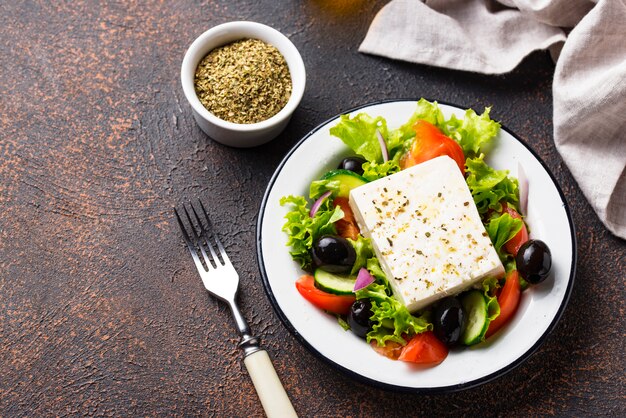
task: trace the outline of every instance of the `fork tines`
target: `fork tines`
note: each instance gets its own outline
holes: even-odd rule
[[[197,204],[189,203],[193,217],[187,209],[187,205],[183,204],[183,208],[189,227],[188,229],[182,220],[178,210],[174,208],[175,213],[186,243],[196,263],[201,263],[207,271],[230,263],[224,248],[213,228],[205,207],[199,199]],[[203,256],[204,264],[202,264],[198,255],[198,248]],[[197,211],[195,206],[199,206],[201,210]],[[210,255],[206,252],[207,247]],[[218,250],[221,257],[218,257]],[[189,230],[192,232],[190,237]]]

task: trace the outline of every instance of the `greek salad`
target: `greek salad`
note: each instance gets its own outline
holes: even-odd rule
[[[299,264],[304,274],[294,282],[299,294],[311,304],[337,317],[339,325],[365,340],[379,353],[391,359],[431,366],[439,364],[446,358],[451,347],[475,345],[490,337],[508,323],[515,314],[524,290],[545,280],[550,275],[551,255],[546,243],[530,238],[523,216],[527,205],[528,185],[521,167],[516,180],[507,171],[491,168],[485,159],[501,125],[490,118],[490,107],[480,114],[468,108],[463,118],[445,117],[437,103],[421,99],[409,121],[392,130],[383,118],[360,113],[354,116],[343,115],[329,133],[344,142],[353,152],[318,179],[312,179],[308,196],[284,196],[279,203],[289,208],[283,228],[292,259]]]

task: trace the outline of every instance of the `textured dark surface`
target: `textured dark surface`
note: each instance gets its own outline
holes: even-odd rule
[[[179,1],[130,3],[5,1],[0,6],[0,308],[0,416],[69,415],[171,415],[262,416],[262,410],[236,347],[237,337],[227,308],[206,295],[172,217],[171,207],[197,194],[212,208],[214,221],[242,278],[241,306],[254,331],[261,335],[300,416],[512,415],[625,416],[624,280],[626,275],[625,244],[603,228],[555,149],[552,141],[551,62],[545,53],[535,53],[511,74],[494,78],[390,61],[356,52],[371,20],[384,1],[295,0],[282,2],[266,1],[242,2]],[[310,129],[342,110],[380,99],[423,96],[477,108],[493,104],[493,115],[531,145],[546,162],[562,186],[573,213],[579,246],[578,273],[570,303],[561,322],[539,351],[519,368],[490,384],[451,395],[425,396],[385,392],[350,380],[307,352],[277,319],[263,290],[255,259],[255,220],[265,186],[282,156]],[[252,150],[231,149],[208,140],[196,126],[179,84],[179,68],[186,48],[201,32],[219,23],[242,19],[266,23],[288,35],[301,52],[309,75],[306,93],[287,130],[271,144]]]

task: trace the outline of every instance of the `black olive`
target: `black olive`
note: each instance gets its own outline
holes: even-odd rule
[[[529,240],[520,247],[516,257],[516,263],[519,274],[528,282],[532,284],[537,284],[543,281],[548,277],[551,267],[551,253],[549,248],[543,241],[537,240]]]
[[[465,323],[465,315],[463,311],[462,306],[458,299],[454,297],[447,297],[439,302],[434,312],[433,323],[435,336],[444,343],[449,346],[454,346],[459,342]]]
[[[371,301],[368,299],[359,299],[353,303],[348,314],[347,321],[350,326],[353,333],[360,337],[365,338],[372,325],[370,318],[372,315],[371,307],[372,309]]]
[[[355,156],[353,157],[348,157],[343,159],[339,165],[338,169],[343,169],[351,171],[361,175],[365,172],[364,171],[361,165],[367,161],[360,157]]]
[[[349,272],[356,260],[356,253],[353,246],[345,239],[341,237],[329,235],[324,235],[315,242],[312,248],[312,258],[317,267],[321,268],[326,271],[334,273]]]

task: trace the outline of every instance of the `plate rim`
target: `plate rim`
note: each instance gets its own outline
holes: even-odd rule
[[[382,382],[364,376],[345,367],[323,355],[304,338],[291,323],[280,307],[270,288],[269,282],[263,259],[262,242],[261,235],[265,209],[272,189],[276,180],[287,162],[300,146],[325,126],[342,115],[347,114],[369,107],[388,103],[403,102],[419,102],[414,98],[401,98],[397,99],[387,99],[370,102],[357,106],[337,114],[327,119],[311,130],[288,151],[276,168],[269,181],[264,193],[258,213],[256,227],[256,256],[264,290],[274,310],[287,330],[313,355],[356,381],[388,391],[422,394],[432,394],[451,393],[476,387],[490,382],[512,371],[523,363],[534,354],[552,332],[562,316],[570,299],[576,275],[577,255],[577,243],[574,223],[570,209],[562,189],[552,172],[540,156],[523,140],[501,123],[501,128],[509,134],[526,148],[541,165],[547,173],[558,192],[567,216],[572,244],[572,258],[569,278],[563,299],[556,314],[546,330],[528,350],[508,365],[490,374],[474,380],[453,385],[425,388],[403,386]],[[464,112],[465,108],[453,103],[436,100],[439,104],[453,107]]]

